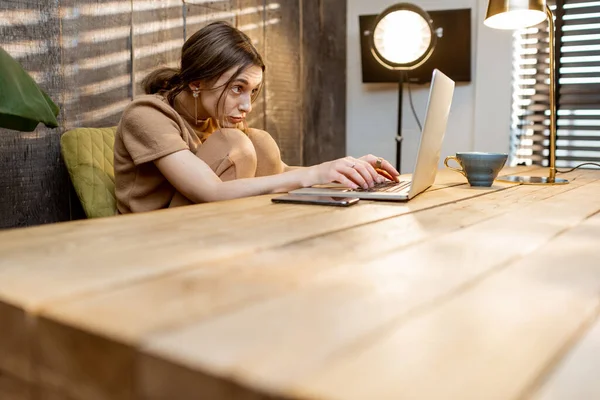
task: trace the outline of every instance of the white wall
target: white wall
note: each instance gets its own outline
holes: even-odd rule
[[[472,83],[457,83],[443,147],[441,163],[445,157],[458,151],[490,151],[507,152],[509,141],[511,89],[512,32],[493,30],[483,25],[488,0],[410,0],[426,10],[437,10],[471,8],[472,22]],[[348,0],[347,27],[348,31],[347,78],[347,154],[355,156],[371,153],[381,156],[395,163],[395,137],[397,129],[398,84],[363,84],[361,76],[359,15],[379,13],[399,0]],[[420,132],[410,109],[406,87],[403,96],[403,141],[401,173],[413,172]],[[423,122],[428,95],[429,85],[412,85],[413,100],[419,119]]]

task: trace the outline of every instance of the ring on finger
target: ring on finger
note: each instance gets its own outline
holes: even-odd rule
[[[382,167],[383,158],[379,157],[380,158],[377,158],[376,164],[376,168],[377,168],[381,169]]]

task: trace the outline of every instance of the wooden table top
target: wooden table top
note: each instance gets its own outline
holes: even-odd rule
[[[566,186],[520,186],[496,182],[492,188],[471,188],[460,175],[443,169],[431,189],[407,203],[363,202],[348,208],[270,203],[270,195],[104,219],[79,221],[0,232],[0,399],[369,399],[600,399],[600,171],[579,170],[563,175],[572,181]],[[504,171],[546,175],[543,169],[521,167]]]

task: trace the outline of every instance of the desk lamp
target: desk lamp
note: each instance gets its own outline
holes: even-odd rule
[[[556,169],[555,165],[556,157],[557,120],[556,91],[555,30],[553,15],[545,0],[489,0],[486,18],[483,24],[496,29],[518,29],[536,25],[547,19],[549,24],[549,77],[550,115],[549,138],[550,147],[549,152],[549,177],[515,176],[500,176],[496,180],[525,184],[534,184],[547,185],[568,183],[567,179],[556,178]]]

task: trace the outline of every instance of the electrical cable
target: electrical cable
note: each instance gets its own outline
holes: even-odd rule
[[[581,164],[580,164],[568,170],[558,170],[557,168],[557,173],[567,173],[586,165],[594,165],[598,167],[600,167],[600,164],[591,162],[586,162]]]
[[[410,85],[408,73],[405,73],[405,81],[407,85],[409,96],[409,101],[412,112],[415,119],[419,128],[421,133],[422,133],[422,126],[419,119],[414,106],[412,96],[411,85]]]

